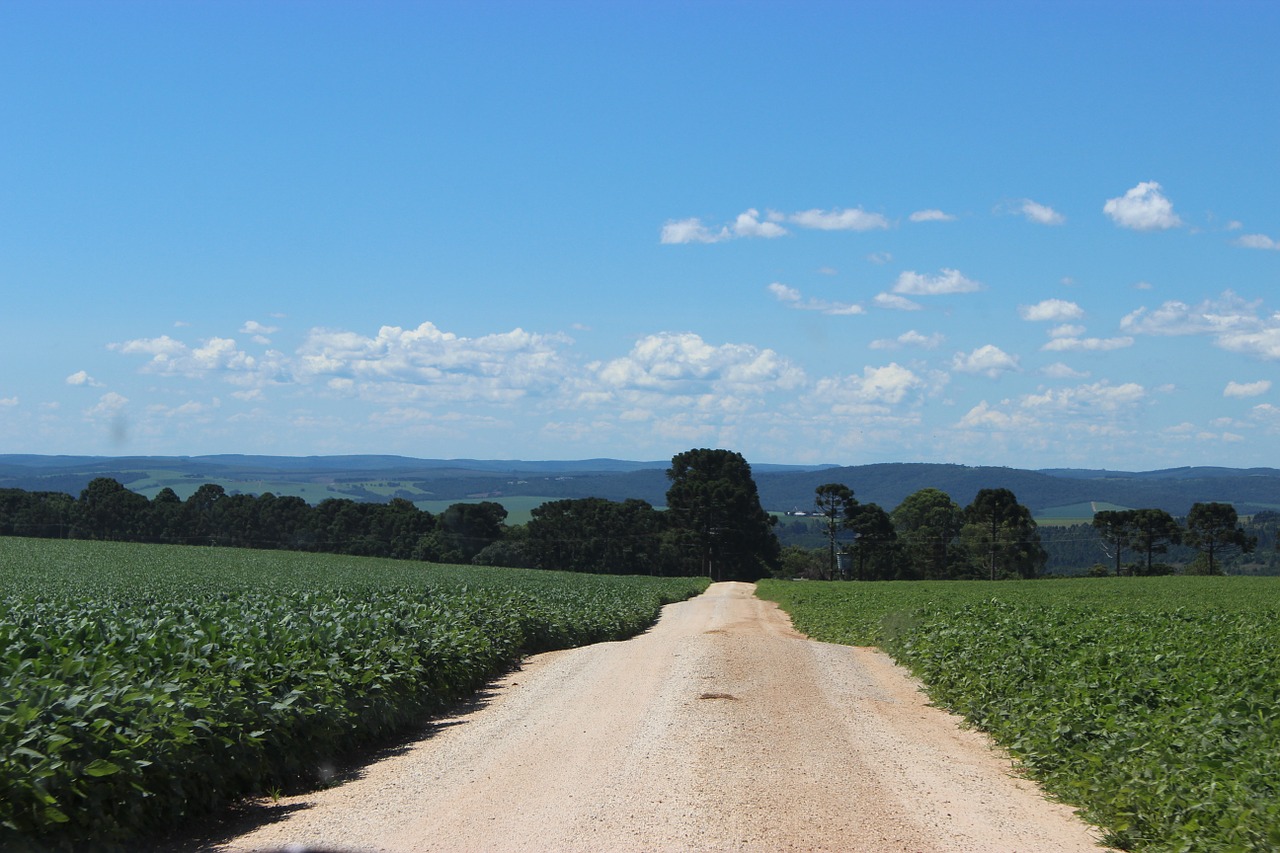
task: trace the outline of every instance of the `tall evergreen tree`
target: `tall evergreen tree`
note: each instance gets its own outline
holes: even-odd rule
[[[975,563],[983,566],[989,579],[994,580],[1003,575],[1012,574],[1025,578],[1035,578],[1043,569],[1047,556],[1040,542],[1036,524],[1029,509],[1019,503],[1011,490],[1002,488],[980,490],[972,502],[964,511],[964,524],[960,536]]]
[[[772,574],[780,565],[781,547],[773,528],[776,520],[762,509],[750,466],[740,454],[728,450],[703,448],[676,454],[666,474],[671,482],[666,498],[673,525],[687,533],[687,541],[693,545],[699,570],[715,579],[755,580]]]
[[[1216,562],[1216,557],[1235,551],[1247,553],[1253,550],[1257,541],[1256,537],[1248,535],[1238,524],[1238,516],[1234,506],[1228,503],[1194,503],[1187,517],[1186,544],[1199,550],[1207,556],[1209,574],[1222,574],[1221,568]]]

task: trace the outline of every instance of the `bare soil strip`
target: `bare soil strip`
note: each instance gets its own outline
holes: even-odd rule
[[[632,640],[537,656],[496,684],[488,703],[447,721],[431,736],[367,768],[358,779],[322,792],[261,805],[256,823],[234,838],[187,848],[225,853],[311,847],[331,851],[854,851],[1097,852],[1096,834],[1067,807],[1047,801],[985,738],[929,704],[910,677],[879,651],[812,642],[795,633],[777,605],[757,600],[750,584],[721,583],[697,599],[667,607],[655,628]]]

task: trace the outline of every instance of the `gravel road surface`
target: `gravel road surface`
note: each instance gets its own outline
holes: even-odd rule
[[[187,849],[225,853],[274,850],[395,851],[958,851],[987,853],[1099,851],[1095,833],[1067,807],[1050,802],[980,735],[929,704],[910,677],[879,651],[813,642],[793,632],[785,613],[755,597],[750,584],[719,583],[697,599],[667,607],[654,629],[631,640],[536,656],[491,687],[483,701],[434,727],[428,736],[362,769],[356,779],[325,791],[252,807],[244,820]]]

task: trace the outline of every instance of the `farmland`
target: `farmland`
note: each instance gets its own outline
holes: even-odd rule
[[[471,692],[526,653],[630,636],[651,624],[661,604],[701,592],[706,580],[587,576],[284,552],[0,538],[0,743],[0,847],[36,840],[49,846],[117,842],[175,825],[241,797],[326,783],[337,761],[364,746],[377,743]]]
[[[1108,830],[1108,843],[1126,849],[1159,851],[1258,851],[1280,849],[1280,654],[1280,582],[1269,578],[1174,577],[991,584],[928,583],[822,584],[763,581],[759,594],[778,602],[792,615],[795,626],[816,639],[856,645],[881,645],[923,680],[932,698],[990,733],[1054,795],[1080,807],[1088,819]]]

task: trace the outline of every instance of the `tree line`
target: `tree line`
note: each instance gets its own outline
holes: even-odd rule
[[[0,490],[0,535],[312,551],[445,562],[470,562],[486,547],[503,537],[507,511],[498,503],[456,504],[437,515],[421,510],[407,500],[396,498],[385,504],[365,503],[347,499],[327,499],[314,506],[296,496],[229,494],[218,484],[203,484],[185,501],[167,486],[151,499],[130,490],[112,478],[96,478],[76,498],[61,492],[27,492],[15,489]]]
[[[763,510],[749,464],[738,452],[703,448],[676,454],[667,473],[666,509],[660,510],[643,500],[567,499],[546,502],[533,510],[527,525],[507,525],[505,507],[492,501],[453,504],[437,516],[400,497],[381,504],[332,497],[313,506],[296,496],[230,494],[217,484],[203,484],[185,501],[167,487],[150,500],[108,477],[93,480],[77,497],[64,493],[0,489],[0,535],[78,538],[313,551],[431,561],[623,574],[704,575],[717,579],[753,580],[768,576],[881,580],[1033,578],[1044,574],[1050,558],[1031,512],[1007,489],[984,489],[963,509],[941,490],[927,487],[908,496],[891,513],[874,503],[859,503],[848,485],[833,482],[816,487],[813,514],[827,547],[780,546],[775,518]],[[1116,574],[1157,574],[1170,568],[1154,559],[1172,549],[1197,549],[1200,553],[1195,570],[1220,573],[1224,558],[1253,551],[1260,534],[1245,532],[1231,504],[1196,504],[1183,523],[1161,510],[1100,511],[1084,537],[1046,528],[1051,544],[1101,549]],[[1258,527],[1268,545],[1276,542],[1277,516]]]
[[[551,501],[535,509],[528,525],[506,525],[507,510],[499,502],[455,503],[437,516],[400,497],[381,504],[332,497],[313,506],[295,496],[230,494],[219,484],[203,484],[185,501],[167,486],[151,500],[108,477],[93,479],[78,497],[50,491],[0,490],[0,535],[296,550],[455,563],[468,563],[625,574],[708,575],[722,579],[756,579],[778,572],[781,551],[772,529],[774,519],[762,510],[749,466],[739,453],[698,448],[673,457],[665,512],[640,499],[617,502],[595,499]]]

